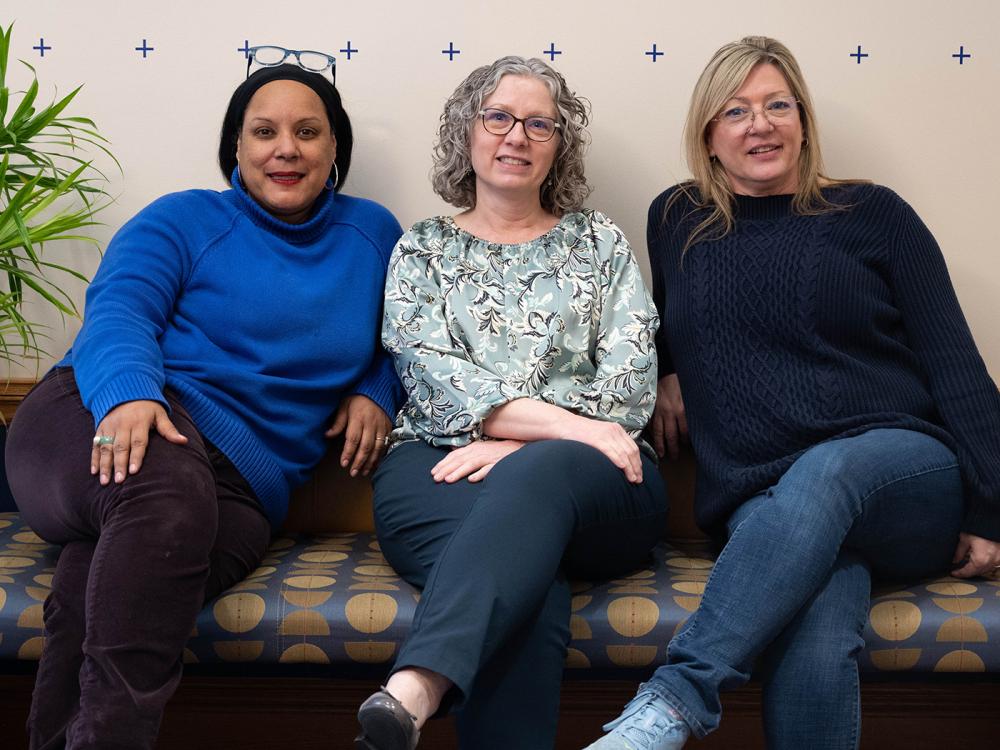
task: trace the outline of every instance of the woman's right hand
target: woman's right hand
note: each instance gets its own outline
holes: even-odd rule
[[[115,483],[122,483],[127,476],[138,472],[141,468],[148,444],[150,430],[154,428],[165,439],[176,444],[185,444],[189,439],[181,434],[170,420],[164,407],[156,401],[140,400],[123,403],[108,412],[97,427],[91,459],[91,475],[98,475],[101,485],[107,485],[111,480],[113,470]],[[102,436],[113,437],[113,443],[99,443],[97,439]]]
[[[650,422],[649,429],[654,449],[661,458],[668,453],[671,460],[676,460],[679,455],[680,442],[688,439],[688,431],[683,400],[678,379],[676,374],[670,374],[659,379],[657,385],[657,395],[653,415]]]

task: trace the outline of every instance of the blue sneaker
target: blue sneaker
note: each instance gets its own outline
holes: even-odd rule
[[[676,711],[660,697],[651,691],[642,691],[626,706],[621,716],[604,726],[603,730],[610,733],[588,746],[585,750],[680,750],[685,745],[690,733],[688,726]]]

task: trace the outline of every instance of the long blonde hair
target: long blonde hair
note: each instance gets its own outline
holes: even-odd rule
[[[683,137],[687,161],[693,177],[674,193],[667,208],[683,194],[699,208],[710,210],[708,214],[690,233],[684,247],[685,251],[698,240],[722,238],[732,230],[734,219],[734,194],[721,163],[710,156],[708,142],[709,129],[713,119],[738,90],[755,67],[764,63],[772,64],[782,73],[798,103],[803,135],[803,143],[798,162],[799,180],[791,208],[798,214],[815,214],[845,208],[824,198],[821,188],[857,181],[833,179],[825,175],[812,99],[797,62],[786,46],[771,37],[749,36],[719,48],[701,74],[692,93]]]

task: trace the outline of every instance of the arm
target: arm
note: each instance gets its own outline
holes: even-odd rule
[[[564,397],[575,413],[598,420],[616,423],[637,438],[649,420],[655,400],[657,357],[655,335],[659,325],[659,318],[642,278],[628,242],[619,228],[602,214],[595,213],[590,225],[599,287],[596,331],[592,338],[591,357],[594,369],[591,378],[577,378],[576,383],[566,391]]]
[[[187,441],[170,421],[162,390],[165,381],[159,339],[191,264],[187,252],[173,241],[174,234],[160,216],[160,208],[154,203],[123,227],[112,241],[94,279],[87,292],[84,323],[72,348],[72,363],[82,399],[94,418],[97,434],[114,438],[113,443],[93,445],[90,470],[102,484],[123,482],[128,475],[138,473],[144,458],[150,429],[154,427],[165,438],[179,445]]]
[[[940,249],[929,231],[910,207],[897,198],[899,205],[898,219],[893,234],[891,281],[896,303],[900,311],[910,347],[919,360],[943,424],[955,440],[967,496],[967,509],[963,535],[994,543],[1000,539],[1000,397],[979,353],[958,302]],[[1000,560],[1000,554],[992,550],[976,556],[981,560]],[[984,563],[972,566],[981,574]],[[966,573],[973,569],[965,565]]]
[[[394,250],[387,275],[383,327],[383,345],[393,356],[395,366],[408,398],[408,408],[412,417],[424,431],[440,438],[440,444],[463,445],[482,436],[482,421],[496,408],[510,401],[527,395],[510,386],[501,377],[477,362],[458,331],[450,329],[440,268],[441,248],[440,241],[411,230],[399,242]]]

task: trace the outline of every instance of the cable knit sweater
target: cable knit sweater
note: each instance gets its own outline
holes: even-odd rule
[[[702,527],[713,532],[741,502],[772,485],[806,449],[821,442],[886,427],[910,429],[934,436],[956,452],[967,495],[965,531],[1000,541],[1000,396],[980,357],[962,313],[937,243],[911,207],[887,188],[868,184],[828,189],[826,197],[847,208],[810,217],[794,214],[790,195],[755,198],[737,195],[735,229],[720,240],[699,242],[681,254],[691,229],[704,215],[684,195],[666,210],[673,187],[656,198],[649,209],[648,242],[656,300],[663,323],[657,338],[661,377],[676,370],[683,394],[692,443],[699,462],[695,516]]]
[[[69,353],[57,366],[72,366],[84,403],[97,425],[116,405],[136,399],[164,402],[164,385],[174,389],[201,433],[231,460],[257,494],[272,524],[279,525],[286,513],[290,489],[301,482],[325,452],[324,432],[343,395],[361,393],[378,403],[392,419],[403,397],[391,361],[378,344],[385,272],[391,251],[402,230],[388,210],[370,201],[324,191],[310,219],[300,225],[282,222],[264,211],[234,179],[234,188],[223,192],[193,190],[167,195],[144,209],[116,234],[87,293],[84,324]]]

